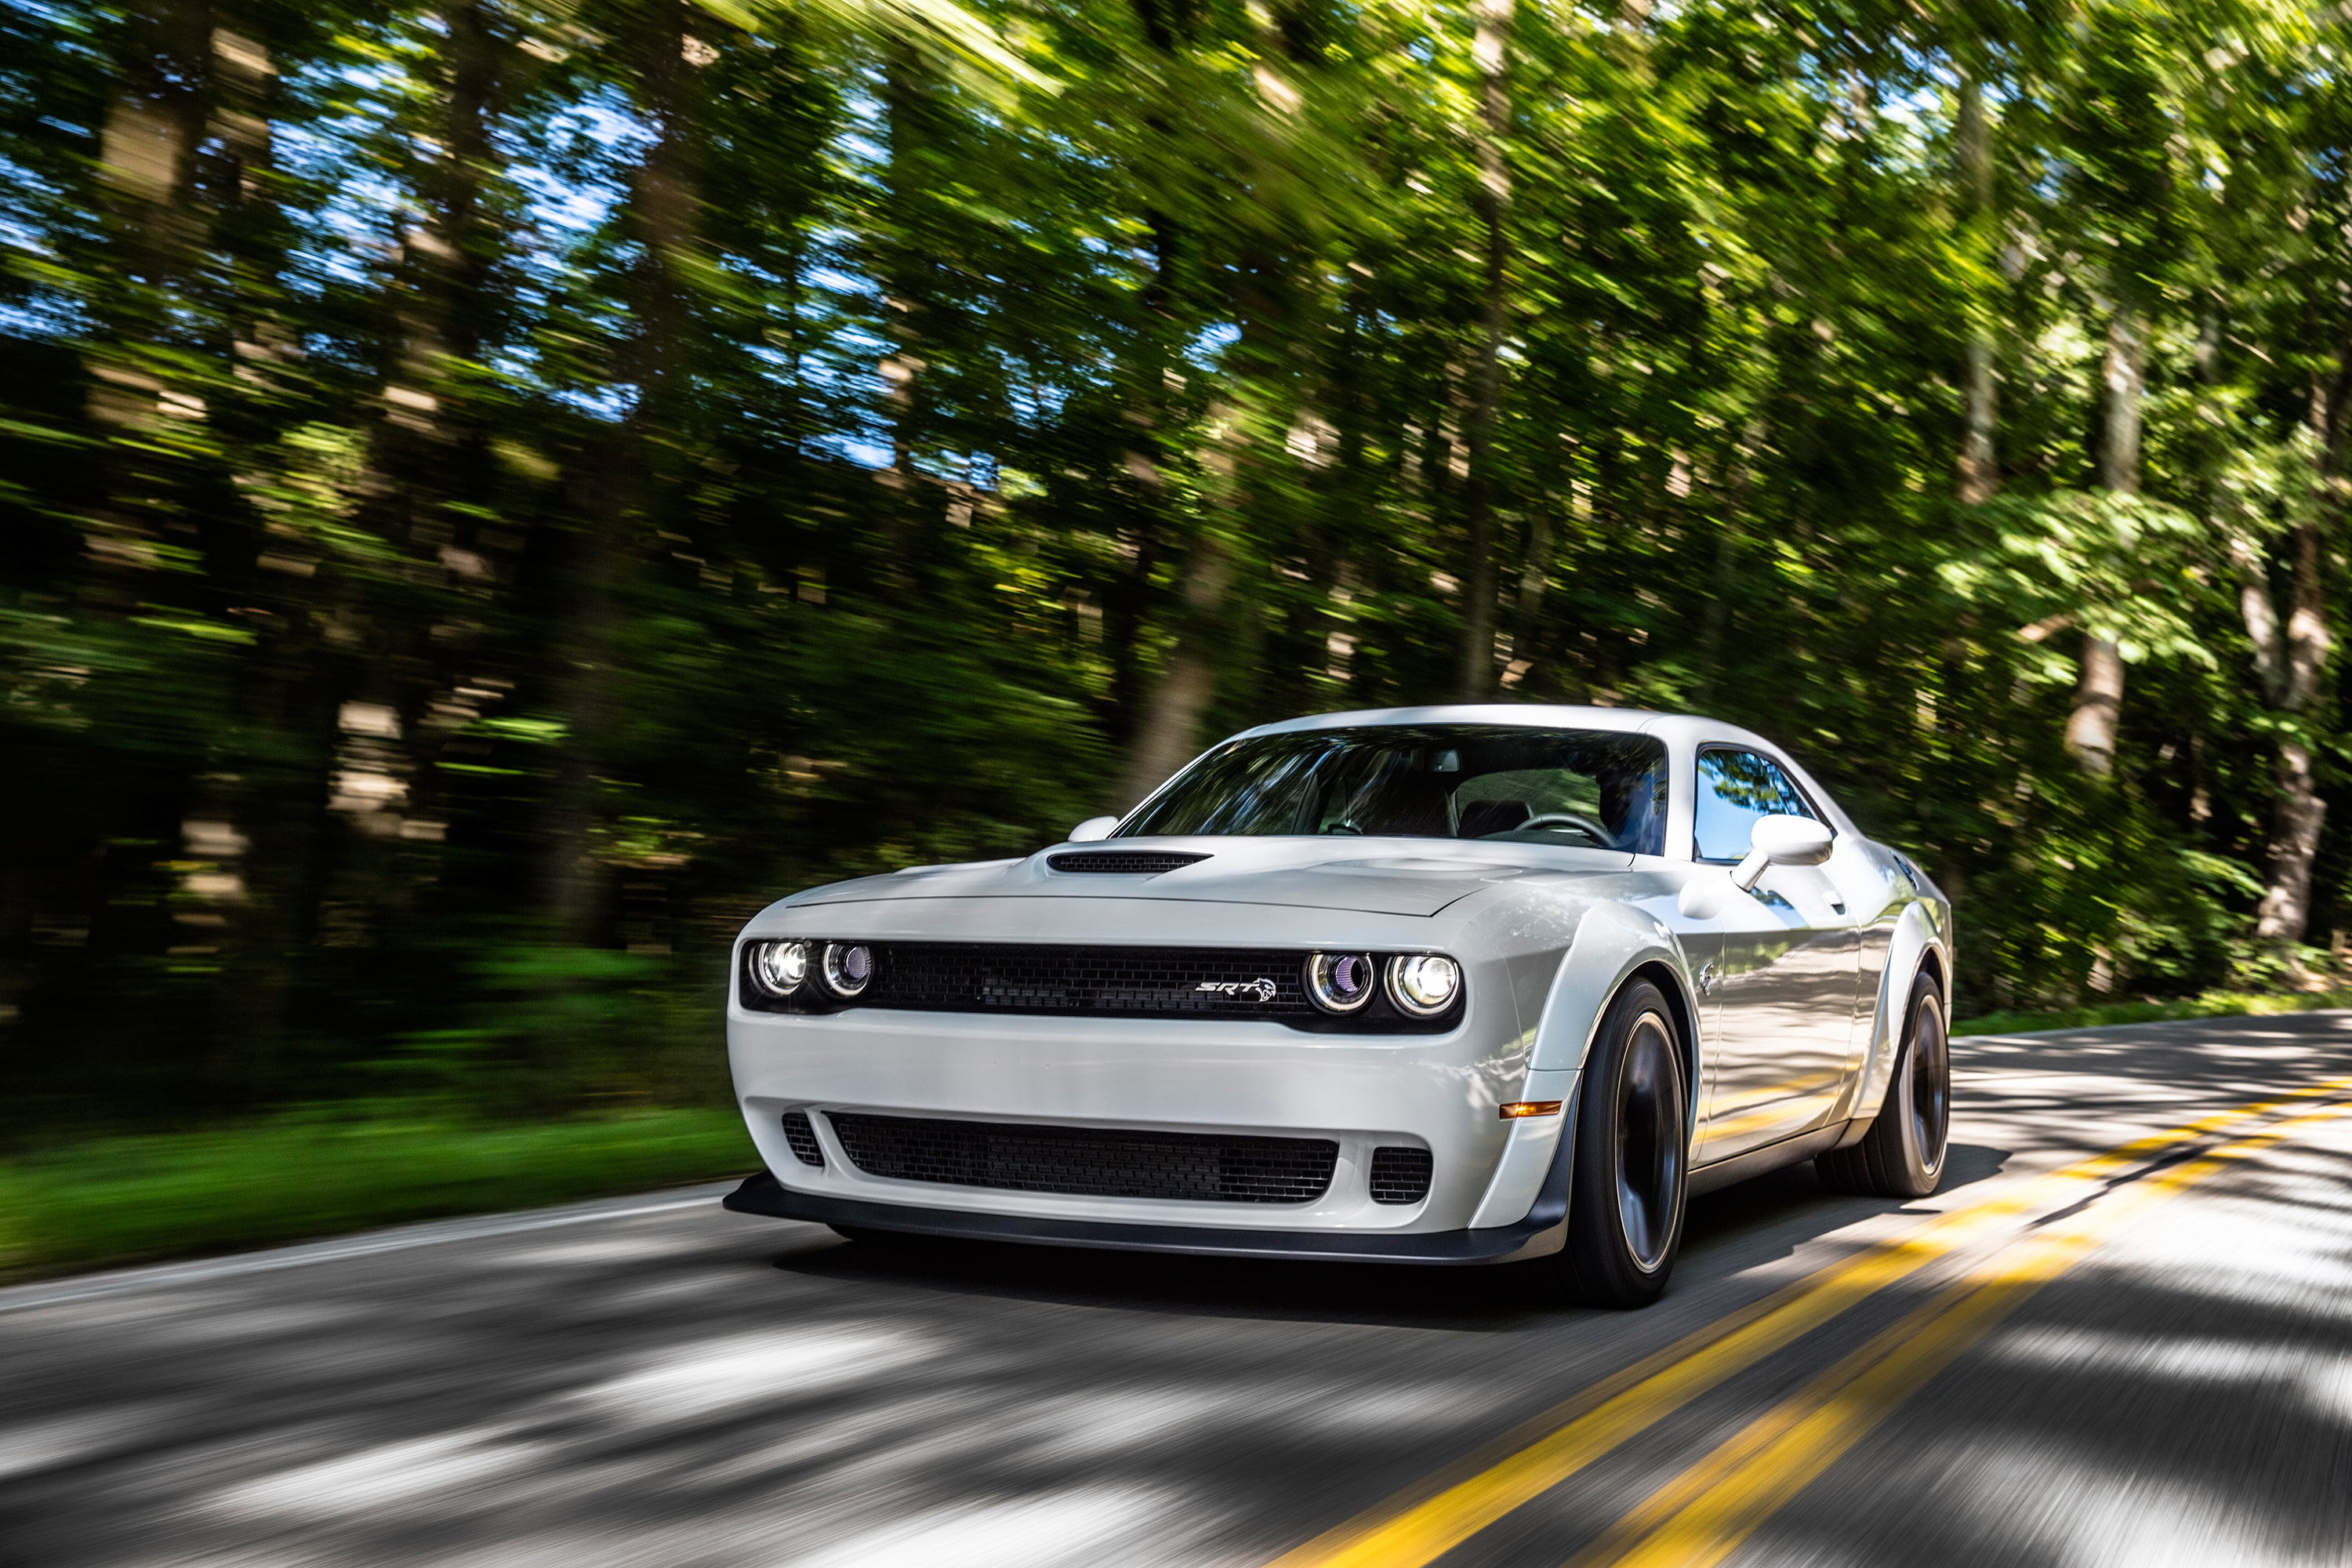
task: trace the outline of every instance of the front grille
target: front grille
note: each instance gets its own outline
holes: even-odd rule
[[[806,1111],[797,1110],[785,1113],[782,1119],[782,1128],[788,1145],[800,1163],[811,1166],[822,1166],[824,1160],[821,1147]]]
[[[1372,1199],[1376,1204],[1402,1205],[1418,1204],[1426,1198],[1432,1183],[1433,1160],[1431,1150],[1406,1146],[1379,1146],[1373,1151],[1369,1184]]]
[[[1066,873],[1156,875],[1210,858],[1208,854],[1168,851],[1089,851],[1060,853],[1048,857],[1047,864],[1054,871]]]
[[[823,1015],[854,1007],[962,1013],[1056,1015],[1087,1017],[1216,1018],[1276,1022],[1301,1031],[1361,1034],[1437,1034],[1455,1029],[1463,1016],[1463,1003],[1431,1019],[1401,1014],[1381,989],[1355,1014],[1326,1015],[1309,1000],[1302,984],[1307,952],[1297,949],[1076,946],[993,942],[867,942],[873,966],[870,982],[854,1001],[835,1000],[813,979],[788,998],[777,998],[760,989],[751,968],[767,939],[742,943],[737,994],[746,1011]]]
[[[900,1180],[1084,1195],[1264,1204],[1312,1202],[1328,1189],[1339,1146],[1331,1140],[1193,1134],[981,1122],[835,1112],[829,1119],[851,1163],[867,1174]]]
[[[1278,950],[1194,949],[893,942],[876,944],[876,973],[859,1005],[903,1009],[1093,1016],[1218,1016],[1259,1019],[1322,1016],[1302,989],[1303,953]]]

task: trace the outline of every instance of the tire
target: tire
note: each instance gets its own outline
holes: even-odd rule
[[[1568,1237],[1561,1261],[1572,1298],[1585,1304],[1622,1310],[1648,1305],[1664,1293],[1683,1238],[1688,1152],[1688,1097],[1679,1034],[1664,996],[1654,984],[1639,980],[1618,993],[1599,1029],[1578,1089]]]
[[[1868,1131],[1856,1143],[1819,1155],[1814,1162],[1822,1183],[1833,1191],[1893,1198],[1920,1198],[1933,1194],[1939,1183],[1947,1158],[1950,1097],[1949,1055],[1941,995],[1932,977],[1924,972],[1915,978],[1906,1005],[1904,1034],[1884,1101]]]

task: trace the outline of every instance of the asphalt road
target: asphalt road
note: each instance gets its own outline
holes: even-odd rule
[[[1957,1042],[1956,1151],[1944,1191],[1913,1205],[1830,1196],[1801,1169],[1698,1200],[1675,1287],[1659,1307],[1623,1315],[1556,1307],[1538,1274],[1198,1262],[1001,1247],[845,1244],[823,1229],[725,1214],[710,1190],[390,1232],[268,1254],[0,1290],[0,1564],[910,1565],[1377,1563],[2340,1564],[2352,1561],[2352,1015],[2315,1015]]]

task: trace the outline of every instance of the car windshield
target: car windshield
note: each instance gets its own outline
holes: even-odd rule
[[[1535,729],[1500,724],[1325,729],[1235,740],[1202,757],[1120,827],[1118,837],[1327,835],[1461,838],[1662,853],[1666,786],[1664,746],[1653,737],[1621,732]]]

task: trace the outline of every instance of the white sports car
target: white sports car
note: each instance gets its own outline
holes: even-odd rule
[[[1637,1306],[1660,1294],[1677,1254],[1686,1195],[1809,1158],[1837,1188],[1903,1197],[1932,1192],[1944,1162],[1949,1078],[1943,1011],[1954,971],[1949,902],[1902,854],[1865,838],[1805,771],[1757,735],[1702,718],[1584,707],[1453,706],[1329,714],[1255,728],[1213,747],[1124,819],[1097,818],[1027,858],[912,868],[802,891],[751,919],[736,943],[728,1019],[732,1079],[765,1170],[726,1200],[736,1211],[823,1222],[850,1236],[889,1233],[1307,1259],[1476,1265],[1551,1256],[1576,1300]]]

